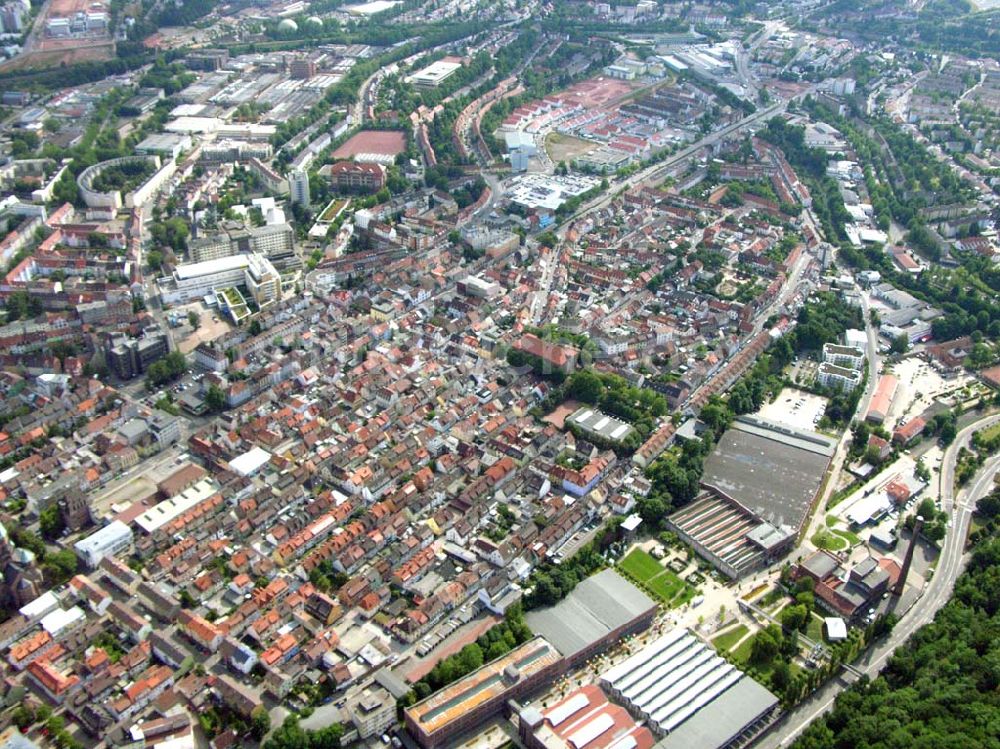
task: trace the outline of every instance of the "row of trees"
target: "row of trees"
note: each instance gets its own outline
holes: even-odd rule
[[[524,620],[522,609],[516,605],[508,609],[503,620],[479,637],[475,642],[465,646],[459,652],[440,660],[427,675],[416,683],[409,702],[425,698],[434,692],[482,666],[485,663],[500,657],[531,638],[533,634]]]

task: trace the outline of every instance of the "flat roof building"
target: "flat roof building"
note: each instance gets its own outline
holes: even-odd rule
[[[131,529],[121,521],[115,520],[87,537],[78,541],[74,545],[74,549],[78,557],[91,569],[96,568],[105,557],[118,555],[132,548],[133,534]]]
[[[456,71],[462,67],[462,63],[459,58],[447,57],[431,64],[409,77],[409,81],[418,88],[436,88],[453,75]]]
[[[508,701],[520,699],[556,678],[564,669],[565,662],[556,648],[542,637],[536,637],[524,643],[500,658],[492,661],[427,698],[406,709],[404,715],[407,730],[423,749],[457,745],[456,738],[501,713]]]
[[[260,306],[281,297],[280,278],[271,263],[263,255],[252,254],[235,254],[195,263],[190,263],[177,266],[170,277],[162,278],[157,281],[163,303],[176,304],[198,300],[221,289],[245,284]]]
[[[836,448],[835,440],[812,431],[794,428],[753,416],[738,417],[705,461],[704,483],[717,488],[749,510],[758,518],[776,527],[787,526],[796,534],[804,521]]]
[[[155,133],[148,136],[135,147],[136,153],[144,155],[162,155],[174,160],[183,152],[190,149],[194,143],[189,135],[177,133]]]
[[[567,419],[567,424],[574,425],[586,434],[595,435],[611,442],[620,443],[635,431],[633,427],[625,422],[604,414],[598,410],[588,407],[581,407]]]
[[[270,460],[272,454],[256,445],[249,451],[238,456],[230,461],[230,468],[239,475],[245,477],[253,475]]]
[[[199,481],[173,497],[163,501],[136,517],[134,521],[137,526],[150,535],[163,526],[192,509],[202,502],[213,496],[218,490],[217,486],[213,480],[206,478]]]
[[[566,659],[570,669],[623,638],[648,628],[655,617],[657,606],[645,593],[610,567],[582,581],[561,601],[554,606],[526,613],[526,622],[532,631],[553,644]]]
[[[631,657],[601,675],[601,684],[611,697],[622,702],[636,718],[642,719],[662,739],[656,746],[663,749],[718,749],[729,746],[738,738],[750,738],[767,724],[778,708],[778,699],[769,691],[722,658],[700,640],[684,629],[676,629],[657,639]]]

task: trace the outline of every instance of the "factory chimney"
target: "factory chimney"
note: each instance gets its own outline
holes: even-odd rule
[[[892,592],[896,597],[901,596],[907,579],[918,538],[924,523],[924,518],[919,514],[915,520],[911,538],[903,563],[898,580]]]

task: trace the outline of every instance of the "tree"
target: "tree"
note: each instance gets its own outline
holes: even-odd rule
[[[782,610],[780,618],[782,625],[787,629],[791,631],[804,631],[809,620],[810,613],[807,607],[802,604],[788,606]]]
[[[599,376],[591,370],[583,369],[573,374],[567,383],[567,396],[595,406],[599,401],[604,389],[603,385]]]
[[[780,692],[784,692],[789,685],[791,678],[791,673],[790,664],[784,660],[780,660],[775,663],[771,673],[771,686]]]
[[[901,333],[893,338],[890,347],[890,352],[897,354],[903,354],[909,349],[909,340],[907,335]]]
[[[53,586],[60,585],[68,580],[78,571],[78,558],[72,549],[67,549],[46,555],[43,565],[43,570],[48,581]]]
[[[220,412],[226,407],[226,394],[220,387],[213,383],[209,387],[205,397],[205,402],[211,412]]]
[[[65,524],[59,508],[57,504],[53,504],[43,510],[39,514],[39,528],[42,536],[48,540],[54,540],[58,538],[65,529]]]
[[[13,724],[15,725],[23,732],[35,722],[36,718],[36,714],[29,705],[22,703],[14,710],[10,717]]]
[[[152,271],[158,271],[161,269],[163,260],[163,253],[158,250],[151,250],[146,253],[146,260],[149,267]]]
[[[196,331],[200,326],[200,317],[196,311],[192,310],[188,312],[187,318],[189,325]]]
[[[250,730],[253,737],[259,741],[269,732],[271,725],[271,720],[268,712],[261,704],[252,711],[250,716],[251,724]]]
[[[754,637],[751,644],[751,659],[754,663],[761,664],[769,663],[778,653],[781,634],[773,624],[768,627],[758,632]]]

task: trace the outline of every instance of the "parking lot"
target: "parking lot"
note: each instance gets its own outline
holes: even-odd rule
[[[933,366],[916,356],[910,356],[894,364],[891,372],[898,378],[899,384],[886,424],[889,427],[897,426],[922,413],[939,397],[956,390],[960,390],[969,381],[965,375],[947,379]]]
[[[827,401],[824,397],[805,392],[794,388],[784,388],[775,401],[764,404],[756,415],[768,420],[786,425],[794,428],[812,431],[825,412]]]

